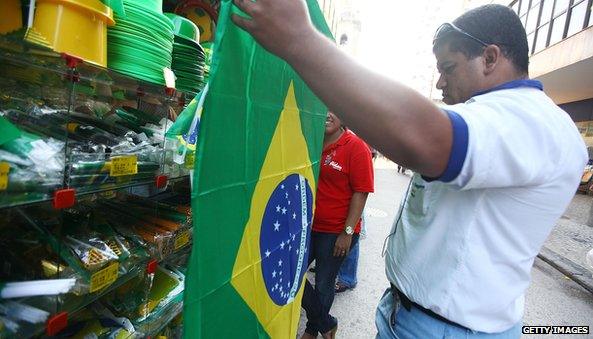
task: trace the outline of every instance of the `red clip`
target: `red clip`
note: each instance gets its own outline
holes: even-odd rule
[[[72,207],[75,203],[75,199],[76,193],[75,189],[62,189],[54,192],[53,201],[53,209],[62,209]]]
[[[174,89],[176,88],[172,88],[166,87],[165,89],[165,93],[169,96],[174,96],[176,90]]]
[[[155,179],[155,184],[157,188],[165,188],[167,185],[168,181],[168,177],[165,175],[157,175]]]
[[[158,262],[154,259],[153,259],[149,261],[146,267],[146,271],[148,274],[152,274],[155,273],[158,265]]]
[[[46,335],[49,336],[53,336],[57,334],[65,328],[67,327],[68,321],[68,313],[67,312],[63,312],[56,314],[48,319],[46,326]]]
[[[62,58],[64,58],[68,67],[71,68],[76,68],[78,65],[79,64],[83,62],[83,59],[70,55],[66,53],[61,53]]]

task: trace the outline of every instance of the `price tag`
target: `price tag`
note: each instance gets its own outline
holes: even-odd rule
[[[110,176],[115,177],[127,175],[132,175],[137,174],[138,170],[137,161],[137,155],[130,155],[128,156],[120,156],[112,157],[111,160]]]
[[[163,69],[163,73],[165,81],[166,87],[175,89],[176,82],[176,77],[173,71],[170,69],[166,67],[164,68]]]
[[[119,267],[119,263],[116,262],[111,264],[105,268],[95,273],[91,276],[90,285],[90,293],[100,290],[110,285],[117,280]]]
[[[9,163],[5,162],[0,162],[0,191],[5,190],[7,189],[8,183],[8,174],[10,170],[10,167]]]
[[[185,231],[176,236],[174,247],[175,250],[177,250],[183,247],[188,244],[190,239],[190,235],[189,231]]]
[[[186,169],[194,169],[195,156],[195,152],[187,151],[185,158],[184,164]]]

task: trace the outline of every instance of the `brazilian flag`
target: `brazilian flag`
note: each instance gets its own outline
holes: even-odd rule
[[[194,218],[194,244],[187,275],[184,312],[184,333],[186,338],[295,338],[298,324],[306,269],[315,196],[327,109],[287,63],[267,52],[230,20],[231,12],[239,11],[228,0],[222,2],[217,30],[211,76],[202,111],[196,157],[192,203]],[[311,18],[319,30],[329,36],[329,30],[315,0],[308,0]]]

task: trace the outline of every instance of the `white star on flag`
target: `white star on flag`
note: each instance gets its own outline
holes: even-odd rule
[[[276,222],[272,225],[274,225],[274,229],[275,231],[279,231],[280,224],[276,219]]]
[[[282,213],[283,215],[286,214],[287,209],[283,207],[282,209]]]
[[[267,256],[265,257],[269,257],[271,253],[269,250],[266,250],[265,255]]]

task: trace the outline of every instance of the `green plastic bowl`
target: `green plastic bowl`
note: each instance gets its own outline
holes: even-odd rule
[[[175,36],[188,40],[194,43],[194,44],[198,44],[200,37],[200,33],[198,27],[193,22],[186,18],[172,13],[164,13],[165,16],[169,18],[175,27],[173,31]]]
[[[163,0],[143,0],[135,1],[125,0],[124,2],[128,5],[133,5],[138,6],[144,8],[153,12],[160,13],[162,14],[162,8]]]

